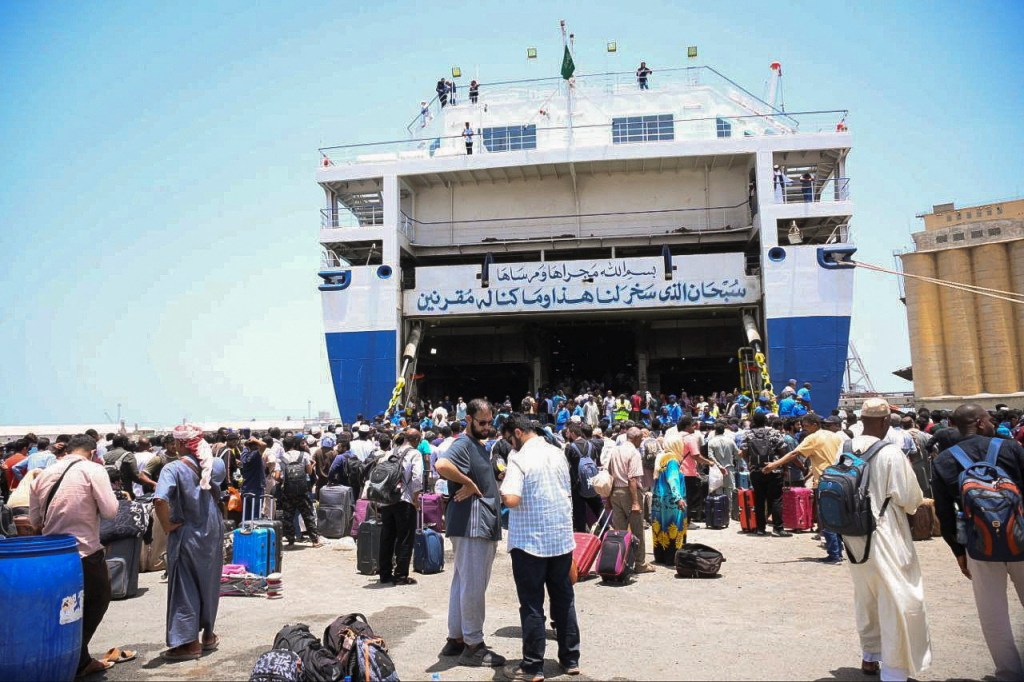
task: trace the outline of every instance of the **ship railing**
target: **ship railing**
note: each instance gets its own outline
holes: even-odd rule
[[[627,144],[669,142],[673,141],[800,134],[841,133],[847,131],[847,110],[822,110],[780,114],[754,114],[738,116],[710,116],[659,120],[655,129],[649,124],[637,125],[628,121],[583,125],[563,126],[530,125],[510,128],[506,125],[503,132],[474,129],[473,154],[504,153],[510,151],[523,151]],[[321,166],[379,163],[391,163],[404,160],[467,155],[464,135],[458,134],[421,137],[410,139],[324,147],[319,149]]]
[[[751,215],[748,202],[735,205],[705,208],[682,208],[538,216],[446,221],[420,221],[402,212],[403,230],[412,244],[420,246],[449,246],[495,242],[570,240],[598,238],[639,237],[679,234],[703,235],[745,230],[751,226]]]
[[[805,182],[797,178],[782,188],[776,188],[774,195],[776,203],[809,203],[847,201],[850,199],[849,186],[849,178],[830,178],[823,180],[816,179]]]
[[[329,250],[325,250],[321,252],[320,261],[320,267],[322,270],[327,269],[334,269],[347,267],[351,264],[347,261],[342,259],[335,253]]]
[[[321,228],[326,229],[382,226],[384,221],[383,207],[378,205],[372,206],[361,206],[338,208],[329,208],[321,209]]]
[[[463,79],[456,85],[456,104],[446,104],[456,110],[470,110],[475,106],[530,102],[544,102],[556,97],[564,97],[571,88],[577,96],[643,94],[643,92],[680,92],[690,89],[715,88],[754,114],[786,115],[710,66],[691,67],[655,68],[646,81],[646,89],[642,91],[635,71],[601,72],[575,75],[571,82],[557,76],[543,78],[488,82],[478,82],[478,100],[474,105],[469,96],[469,80]],[[435,94],[421,105],[419,113],[408,123],[406,130],[410,136],[421,137],[422,130],[430,126],[431,122],[440,120],[442,109],[439,96]]]

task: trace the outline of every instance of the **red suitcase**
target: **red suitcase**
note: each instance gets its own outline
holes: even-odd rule
[[[801,531],[810,530],[812,526],[813,502],[813,492],[810,488],[796,487],[788,487],[783,490],[782,503],[783,526],[787,529]]]
[[[594,533],[574,533],[575,547],[573,554],[573,562],[576,567],[576,580],[582,580],[590,575],[596,558],[600,551],[604,535],[611,520],[611,512],[601,514],[594,526]]]
[[[756,515],[755,513],[754,490],[747,488],[737,490],[738,505],[739,507],[739,518],[742,531],[747,532],[755,531],[757,528]]]

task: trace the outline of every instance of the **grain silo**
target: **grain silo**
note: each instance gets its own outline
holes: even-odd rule
[[[914,374],[915,387],[921,396],[939,396],[948,394],[942,326],[942,312],[937,285],[908,277],[905,281],[909,334],[913,342],[910,349]],[[911,253],[903,256],[903,270],[909,274],[935,278],[936,274],[935,255],[928,253]]]
[[[985,393],[1006,394],[1015,392],[1020,386],[1020,367],[1017,348],[1014,308],[1024,307],[990,296],[976,295],[976,329],[981,358],[982,376],[982,389]],[[1003,291],[1011,290],[1011,278],[1007,245],[1003,243],[993,243],[974,247],[970,251],[974,285],[980,287]]]
[[[905,278],[908,321],[916,402],[927,407],[950,409],[970,399],[992,408],[997,402],[1024,408],[1024,363],[1019,355],[1019,343],[1024,343],[1024,305],[909,277]],[[902,255],[904,273],[932,277],[943,281],[1024,294],[1024,199],[977,206],[957,208],[951,203],[935,206],[932,213],[922,214],[926,230],[912,234],[916,250]]]

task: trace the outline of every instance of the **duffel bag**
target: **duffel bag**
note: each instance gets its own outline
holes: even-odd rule
[[[685,578],[708,578],[718,575],[721,565],[725,560],[722,553],[708,546],[695,543],[688,543],[676,551],[675,560],[677,576]]]

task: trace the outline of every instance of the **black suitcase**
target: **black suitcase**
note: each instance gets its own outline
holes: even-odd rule
[[[713,529],[721,529],[728,528],[730,522],[731,500],[729,496],[724,494],[712,494],[705,500],[705,517],[708,528]]]
[[[139,537],[125,538],[113,541],[105,547],[105,558],[110,579],[111,591],[111,599],[117,600],[131,598],[137,595],[143,539]]]
[[[323,487],[318,493],[319,501],[322,506],[335,507],[346,507],[351,508],[354,504],[353,490],[347,486],[339,485],[332,485]]]
[[[357,571],[364,575],[376,575],[379,571],[379,559],[382,524],[379,519],[369,519],[360,524],[357,542]]]
[[[283,571],[283,550],[284,542],[283,523],[276,519],[258,518],[257,520],[251,521],[244,521],[241,525],[243,528],[247,526],[258,528],[270,528],[275,531],[276,543],[276,564],[278,572]],[[264,498],[269,501],[270,513],[272,517],[276,515],[276,500],[271,495],[265,495]],[[247,494],[243,499],[243,505],[252,504],[257,504],[257,498],[252,494]],[[259,512],[253,516],[260,516]]]
[[[331,539],[338,539],[349,535],[351,521],[351,508],[330,506],[321,504],[317,509],[317,528],[319,535]]]

